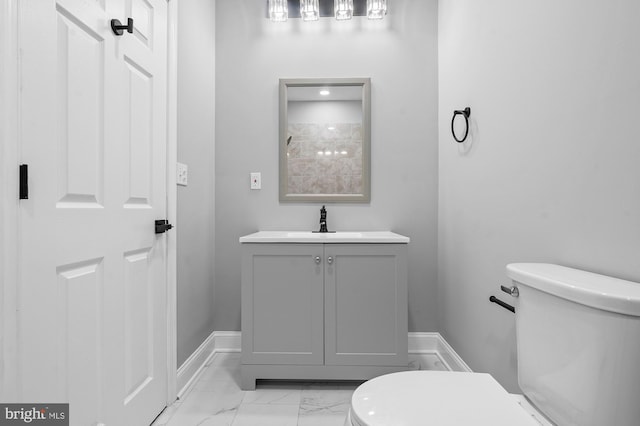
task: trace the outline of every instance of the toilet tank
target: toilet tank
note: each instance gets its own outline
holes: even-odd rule
[[[507,266],[507,273],[519,291],[515,306],[518,370],[519,385],[525,396],[544,414],[557,425],[601,426],[605,425],[628,426],[640,426],[640,284],[552,264],[516,263]]]

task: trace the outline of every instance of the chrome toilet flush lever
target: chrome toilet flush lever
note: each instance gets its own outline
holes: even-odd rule
[[[501,285],[500,287],[502,291],[508,294],[513,297],[519,297],[519,291],[517,287],[515,286],[510,287],[503,286]]]
[[[492,295],[489,299],[490,302],[497,304],[502,307],[514,313],[515,313],[515,307],[499,299]],[[501,285],[500,287],[502,291],[508,294],[513,297],[519,297],[519,291],[516,286],[508,287]]]

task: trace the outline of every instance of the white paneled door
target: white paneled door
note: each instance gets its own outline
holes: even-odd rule
[[[69,402],[71,425],[148,425],[167,403],[167,234],[155,234],[154,220],[166,218],[167,52],[167,0],[26,0],[19,2],[20,86],[20,158],[29,168],[29,199],[21,202],[18,303],[19,399],[25,402]],[[130,16],[134,22],[134,32],[116,36],[109,25],[113,17],[125,23]]]

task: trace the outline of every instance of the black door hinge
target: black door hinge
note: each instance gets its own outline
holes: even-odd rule
[[[19,199],[29,199],[28,176],[28,165],[24,164],[19,166]]]
[[[155,220],[155,233],[158,234],[164,233],[168,230],[172,229],[173,227],[172,225],[168,223],[168,220]]]

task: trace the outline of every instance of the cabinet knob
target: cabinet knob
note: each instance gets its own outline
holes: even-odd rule
[[[330,255],[327,259],[327,263],[330,264],[334,263],[333,262],[333,259]]]
[[[320,256],[316,256],[315,259],[314,258],[316,264],[320,264],[321,262],[321,258]]]

